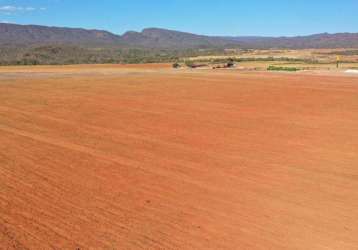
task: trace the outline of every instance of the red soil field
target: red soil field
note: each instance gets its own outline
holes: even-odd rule
[[[301,74],[249,73],[234,71],[176,71],[154,65],[137,67],[91,66],[63,67],[3,68],[0,72],[0,249],[358,249],[358,77]]]

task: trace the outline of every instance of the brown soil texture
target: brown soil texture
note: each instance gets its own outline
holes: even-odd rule
[[[44,68],[26,68],[25,72],[16,73],[16,68],[2,70],[0,80],[0,249],[284,249],[358,249],[358,78],[326,75],[226,72],[171,70],[167,67],[154,65],[147,67],[114,67],[102,72],[106,66],[75,66],[70,71],[82,70],[93,74],[62,74],[65,67],[47,71],[47,75],[36,74]]]

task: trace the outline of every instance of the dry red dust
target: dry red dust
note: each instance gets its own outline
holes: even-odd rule
[[[153,67],[159,72],[144,72],[142,67],[136,71],[112,70],[106,74],[80,75],[63,75],[56,73],[49,75],[1,73],[0,84],[0,249],[264,249],[358,249],[358,78],[351,77],[227,72],[196,72],[163,70]],[[89,66],[81,66],[93,71],[100,69]]]

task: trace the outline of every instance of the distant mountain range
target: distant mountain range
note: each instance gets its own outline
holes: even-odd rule
[[[313,48],[358,48],[358,33],[344,33],[330,34],[326,33],[307,36],[287,37],[219,37],[199,35],[189,33],[156,28],[145,29],[141,32],[129,31],[122,35],[118,35],[102,30],[90,30],[74,28],[68,28],[52,27],[33,25],[23,25],[0,23],[0,47],[9,46],[13,47],[22,46],[65,45],[89,47],[100,46],[109,47],[157,49],[187,49],[210,48],[286,48],[294,49]]]

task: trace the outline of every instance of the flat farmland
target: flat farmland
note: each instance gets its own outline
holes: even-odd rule
[[[297,73],[281,73],[197,70],[171,70],[168,65],[122,66],[94,66],[42,67],[0,67],[0,249],[266,249],[358,249],[358,77],[351,76]]]

